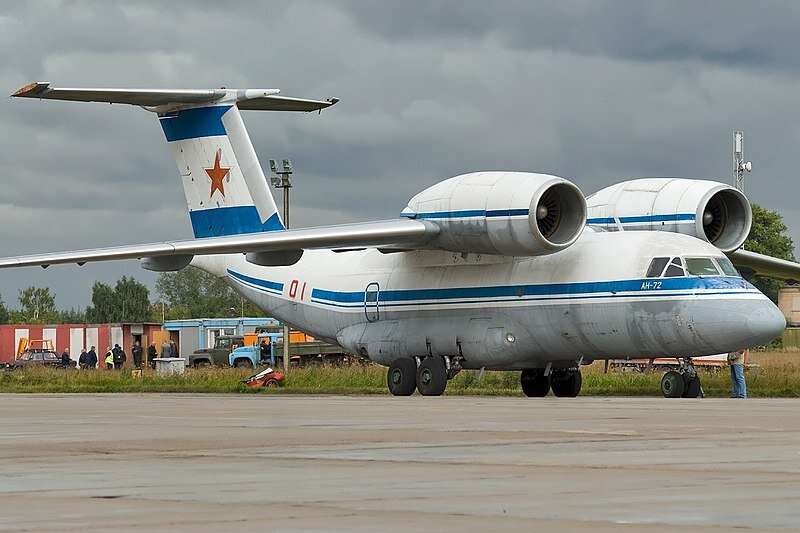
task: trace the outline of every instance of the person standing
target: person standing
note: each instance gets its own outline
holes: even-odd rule
[[[733,390],[731,397],[736,398],[747,398],[746,384],[744,374],[744,359],[745,349],[728,353],[728,364],[730,365]]]
[[[156,347],[154,342],[151,342],[148,348],[147,353],[147,357],[149,365],[153,368],[155,368],[155,360],[158,355]]]
[[[161,348],[161,357],[164,358],[170,357],[170,346],[169,342],[166,338],[162,343]]]
[[[132,347],[132,355],[135,369],[140,369],[142,361],[142,355],[143,349],[138,341],[134,341]]]
[[[122,369],[126,360],[126,355],[125,353],[118,344],[114,344],[116,345],[112,351],[113,357],[114,368],[118,369]]]
[[[88,368],[93,369],[97,366],[98,361],[97,354],[95,350],[95,346],[91,346],[90,350],[87,353],[87,360]]]
[[[174,340],[172,340],[171,339],[169,349],[170,357],[176,358],[179,357],[177,346]]]
[[[104,360],[107,366],[107,370],[113,370],[114,368],[114,355],[113,351],[109,348],[106,353],[105,358]]]
[[[61,366],[65,368],[69,368],[71,365],[71,360],[69,354],[69,349],[65,347],[61,355]]]
[[[80,369],[84,370],[88,368],[88,354],[85,349],[86,348],[82,348],[79,357],[78,361],[78,365]]]

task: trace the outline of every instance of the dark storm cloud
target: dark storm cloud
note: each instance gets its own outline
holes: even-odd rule
[[[783,213],[794,237],[800,237],[800,212],[793,197],[800,118],[796,103],[800,80],[797,56],[800,7],[788,2],[317,2],[107,2],[102,1],[8,3],[0,9],[0,80],[7,94],[34,80],[47,80],[58,86],[162,87],[278,87],[287,95],[315,98],[340,97],[340,103],[318,115],[247,113],[244,117],[261,162],[290,156],[294,163],[293,225],[302,226],[395,217],[412,195],[442,179],[473,170],[519,170],[557,174],[574,180],[587,194],[622,179],[658,175],[681,175],[731,180],[731,130],[744,129],[748,156],[755,164],[746,191],[754,201]],[[134,107],[1,99],[0,162],[4,170],[0,190],[0,234],[6,255],[185,238],[191,234],[175,165],[154,116]],[[123,274],[152,282],[156,276],[139,270],[135,262],[1,272],[0,294],[14,306],[18,287],[45,285],[53,286],[60,307],[86,306],[94,279],[112,283]]]
[[[799,64],[795,51],[800,41],[797,29],[800,18],[800,6],[790,2],[752,2],[743,0],[726,2],[666,1],[631,1],[563,0],[558,2],[509,1],[505,2],[443,2],[409,1],[386,4],[351,1],[339,2],[351,12],[362,30],[392,41],[439,41],[453,37],[465,40],[496,38],[510,47],[525,50],[561,50],[584,55],[603,55],[613,58],[650,61],[696,60],[727,65],[774,66],[793,66]]]

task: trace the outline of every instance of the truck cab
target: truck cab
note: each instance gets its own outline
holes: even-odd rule
[[[196,350],[188,357],[188,365],[196,368],[203,366],[224,366],[229,364],[229,355],[236,347],[240,347],[244,345],[244,337],[241,335],[221,335],[216,338],[215,343],[213,347]]]

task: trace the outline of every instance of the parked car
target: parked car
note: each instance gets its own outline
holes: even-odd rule
[[[23,352],[17,360],[9,364],[9,370],[24,369],[37,366],[50,366],[59,368],[63,367],[60,355],[53,351],[45,349],[30,349]]]

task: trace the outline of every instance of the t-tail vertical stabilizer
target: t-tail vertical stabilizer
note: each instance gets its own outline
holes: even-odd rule
[[[12,95],[16,97],[131,104],[156,113],[179,170],[195,237],[227,236],[285,229],[239,110],[307,111],[320,110],[336,103],[336,99],[322,101],[282,97],[277,89],[156,90],[152,89],[87,89],[51,88],[47,82],[37,82],[24,87]]]

